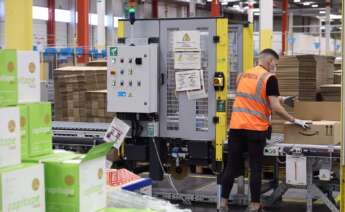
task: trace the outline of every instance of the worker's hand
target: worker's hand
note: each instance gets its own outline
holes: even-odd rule
[[[293,123],[298,126],[304,128],[302,129],[306,129],[310,128],[311,123],[308,121],[298,119],[294,119],[294,122]]]
[[[294,107],[295,102],[296,100],[296,96],[283,96],[282,98],[282,102],[286,105],[290,107]]]

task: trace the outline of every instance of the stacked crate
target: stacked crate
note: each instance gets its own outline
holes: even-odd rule
[[[67,67],[56,69],[54,73],[55,97],[55,120],[60,121],[70,121],[83,122],[87,121],[86,96],[87,91],[98,90],[106,89],[106,67],[90,67],[85,66],[81,67]]]

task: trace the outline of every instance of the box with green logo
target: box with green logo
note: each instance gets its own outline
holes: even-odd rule
[[[21,144],[21,156],[23,159],[28,157],[29,156],[28,152],[29,146],[29,135],[28,130],[29,132],[28,121],[28,112],[27,105],[19,105],[20,119],[20,131],[21,138],[20,136]]]
[[[0,168],[8,166],[18,165],[21,161],[21,155],[20,130],[19,111],[19,107],[10,107],[6,108],[0,108]]]
[[[23,163],[18,165],[8,167],[0,169],[0,211],[3,212],[11,211],[24,212],[45,212],[45,191],[44,172],[42,164]]]
[[[7,50],[0,50],[0,107],[17,105],[19,103],[25,103],[36,102],[40,101],[40,70],[39,53],[34,51],[23,51],[11,50],[5,49]]]
[[[10,106],[14,106],[17,105],[18,99],[18,88],[17,84],[18,80],[17,74],[16,57],[16,51],[12,50],[1,50],[0,53],[0,107]]]
[[[93,148],[86,154],[71,154],[55,153],[44,156],[29,158],[28,160],[32,162],[39,162],[44,164],[46,184],[46,203],[47,211],[53,211],[76,212],[80,211],[87,212],[92,212],[106,208],[106,181],[104,173],[105,165],[105,155],[112,147],[114,143],[104,143]]]
[[[20,114],[21,130],[22,158],[27,158],[29,157],[43,155],[52,153],[52,128],[51,107],[51,103],[47,102],[41,102],[39,103],[32,103],[28,104],[20,105]]]

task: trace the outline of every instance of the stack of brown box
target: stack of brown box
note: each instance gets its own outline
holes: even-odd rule
[[[54,73],[55,101],[55,120],[60,121],[87,121],[86,110],[86,92],[90,90],[97,90],[106,89],[106,73],[107,67],[88,67],[84,66],[82,67],[67,67],[56,69]]]
[[[109,123],[112,121],[116,114],[114,113],[107,112],[107,90],[97,90],[95,91],[90,91],[86,92],[86,111],[87,121],[90,122],[98,122]]]

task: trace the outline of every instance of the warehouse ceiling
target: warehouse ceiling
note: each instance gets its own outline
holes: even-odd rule
[[[324,14],[323,12],[319,12],[325,10],[327,0],[289,0],[289,10],[296,10],[296,15],[301,14],[299,15],[303,15],[310,16],[308,15],[317,16]],[[236,9],[243,12],[248,6],[248,2],[254,2],[254,8],[259,8],[259,0],[219,0],[224,8],[231,9]],[[331,13],[335,15],[341,15],[341,4],[342,0],[329,0],[331,3]],[[281,11],[282,5],[283,0],[273,0],[275,8],[275,13]],[[196,0],[197,3],[201,5],[210,5],[212,0]],[[176,2],[187,4],[192,0],[174,0]],[[172,0],[165,0],[170,1]]]

